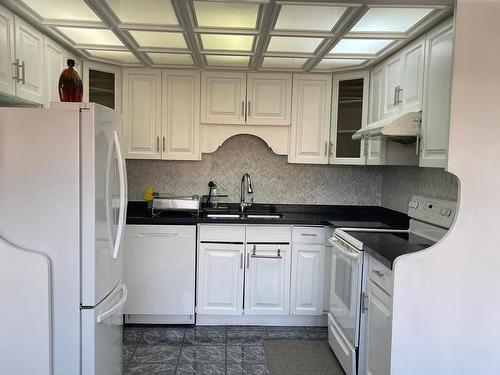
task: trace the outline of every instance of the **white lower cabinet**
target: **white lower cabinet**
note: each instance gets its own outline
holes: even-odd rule
[[[290,263],[291,257],[289,245],[264,244],[254,244],[246,246],[245,294],[244,314],[248,315],[289,315],[290,270]]]
[[[241,315],[243,311],[243,292],[244,270],[244,244],[218,243],[200,243],[198,249],[198,271],[197,294],[197,314]]]
[[[291,314],[296,315],[322,315],[323,311],[323,290],[325,246],[316,244],[292,244],[292,251],[291,291]]]
[[[128,299],[124,307],[124,314],[153,315],[165,315],[162,323],[193,323],[195,299],[195,268],[196,226],[158,225],[127,225],[124,237],[124,281],[128,289]]]

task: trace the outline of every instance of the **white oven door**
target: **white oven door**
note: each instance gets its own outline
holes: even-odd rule
[[[352,246],[340,237],[333,235],[329,241],[332,245],[331,279],[330,296],[330,312],[344,336],[349,340],[351,345],[356,348],[358,347],[360,323],[360,307],[362,287],[362,275],[363,253]]]

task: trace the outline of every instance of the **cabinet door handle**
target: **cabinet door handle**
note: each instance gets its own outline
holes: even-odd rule
[[[240,253],[240,269],[243,269],[243,253]]]
[[[247,105],[248,111],[248,117],[252,116],[251,115],[251,103],[249,100]]]
[[[398,86],[398,90],[397,101],[398,105],[402,103],[404,101],[401,98],[401,94],[403,91],[403,89]]]
[[[397,106],[397,100],[398,100],[397,98],[398,94],[399,86],[396,86],[394,89],[394,98],[393,103],[394,107]]]
[[[249,269],[250,267],[250,254],[251,253],[247,252],[247,257],[246,262],[247,260],[246,268]]]
[[[25,83],[25,63],[23,60],[21,64],[20,63],[21,76],[20,81],[23,86]]]
[[[13,79],[17,81],[15,82],[19,82],[19,68],[20,64],[19,59],[16,59],[16,62],[12,63],[13,67],[15,68],[14,73],[15,71],[15,75],[11,78]]]
[[[301,233],[301,236],[312,237],[317,237],[317,234],[313,233]]]
[[[420,151],[420,146],[422,138],[421,135],[417,135],[416,140],[416,155],[419,155],[421,150]]]
[[[158,152],[160,151],[159,144],[160,141],[159,136],[157,136],[156,141],[156,151]]]
[[[166,138],[164,135],[162,138],[162,142],[163,152],[167,151],[166,150]]]
[[[246,118],[245,113],[245,101],[242,101],[241,104],[241,116],[243,117],[245,116]]]
[[[384,276],[384,273],[380,271],[376,270],[371,271],[377,276],[380,278]]]

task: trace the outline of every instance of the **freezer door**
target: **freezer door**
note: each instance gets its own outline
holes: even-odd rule
[[[81,309],[81,315],[82,337],[82,375],[122,375],[122,308],[127,298],[127,287],[122,283],[118,288],[94,309]]]
[[[91,103],[81,113],[81,139],[82,157],[81,161],[82,211],[82,305],[90,307],[98,305],[121,281],[123,266],[121,248],[126,217],[127,197],[127,188],[125,162],[117,129],[117,117],[114,111],[96,104]]]

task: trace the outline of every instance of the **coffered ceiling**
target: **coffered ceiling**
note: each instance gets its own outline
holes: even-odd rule
[[[342,1],[217,0],[6,0],[8,6],[37,26],[76,50],[86,58],[128,66],[165,66],[210,69],[223,68],[251,70],[334,71],[366,67],[403,46],[436,23],[452,14],[452,1],[421,1],[389,0],[352,2],[348,0]]]

